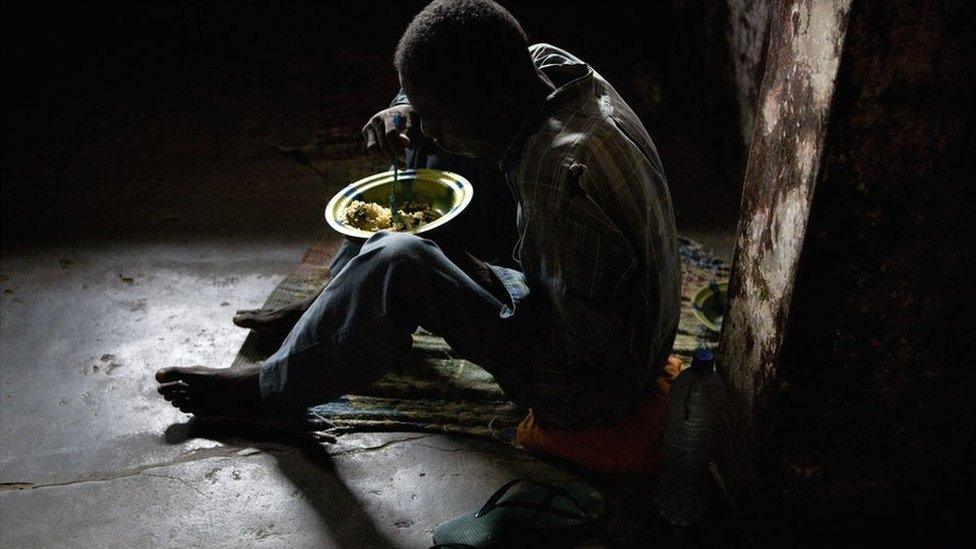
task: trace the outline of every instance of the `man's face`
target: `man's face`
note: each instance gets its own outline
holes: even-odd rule
[[[470,157],[482,157],[498,149],[498,144],[493,141],[491,132],[493,120],[489,119],[481,109],[459,107],[440,100],[423,88],[413,84],[401,76],[401,83],[413,107],[421,117],[421,132],[431,139],[444,151],[456,155]]]

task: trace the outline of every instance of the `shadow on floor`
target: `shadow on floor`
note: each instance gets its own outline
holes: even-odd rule
[[[222,424],[218,425],[192,419],[185,423],[174,424],[165,430],[164,438],[168,444],[180,445],[194,438],[202,438],[233,447],[242,447],[258,443],[273,456],[278,465],[278,469],[315,509],[331,536],[329,541],[339,547],[355,548],[389,546],[389,540],[381,534],[357,497],[338,476],[336,464],[327,450],[307,434],[243,425]]]

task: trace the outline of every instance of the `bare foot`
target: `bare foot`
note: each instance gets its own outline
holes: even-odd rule
[[[304,312],[307,311],[319,293],[306,300],[294,302],[277,309],[238,310],[233,319],[234,324],[242,328],[250,329],[260,334],[283,336],[290,332]]]
[[[200,416],[227,417],[260,417],[266,415],[262,406],[258,381],[260,369],[259,365],[236,368],[214,369],[201,366],[164,368],[157,371],[155,377],[159,384],[158,391],[164,398],[182,411]]]

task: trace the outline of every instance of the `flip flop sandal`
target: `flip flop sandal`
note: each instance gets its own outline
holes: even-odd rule
[[[498,489],[478,511],[457,517],[436,527],[433,532],[434,546],[447,547],[553,547],[566,546],[589,538],[601,531],[601,521],[605,506],[603,496],[593,488],[581,483],[571,483],[557,486],[520,477],[508,482]]]

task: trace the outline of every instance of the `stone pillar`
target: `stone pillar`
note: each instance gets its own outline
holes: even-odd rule
[[[765,56],[768,45],[770,21],[772,3],[768,0],[726,0],[729,24],[727,31],[727,38],[733,70],[734,91],[739,112],[742,141],[747,149],[751,145],[756,114],[756,105],[765,65]]]
[[[946,526],[955,508],[948,504],[953,496],[971,490],[976,439],[976,367],[973,348],[973,184],[976,154],[973,143],[973,3],[963,1],[789,0],[774,7],[768,55],[746,175],[726,320],[720,350],[720,369],[733,397],[734,443],[719,467],[732,490],[747,509],[781,513],[803,520],[851,521],[850,527],[897,517],[934,520]],[[910,528],[911,520],[891,523]]]

